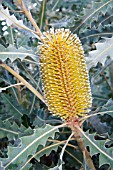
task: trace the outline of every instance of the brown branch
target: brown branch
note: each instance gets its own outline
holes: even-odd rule
[[[81,127],[80,126],[79,119],[75,119],[74,121],[73,119],[68,122],[68,125],[71,129],[73,133],[74,131],[74,135],[75,139],[77,142],[79,148],[83,154],[84,159],[85,163],[87,162],[85,160],[87,160],[88,165],[92,170],[96,170],[92,160],[90,154],[87,150],[85,146],[84,140],[83,140],[81,131],[82,131]]]
[[[18,0],[18,4],[19,4],[23,12],[32,24],[36,30],[37,35],[40,37],[42,36],[42,33],[39,28],[32,16],[30,12],[30,11],[27,10],[25,6],[25,5],[22,0]]]
[[[96,170],[92,160],[90,154],[87,150],[84,143],[84,140],[83,140],[81,132],[76,128],[75,129],[75,134],[76,140],[80,149],[81,150],[84,155],[85,153],[85,158],[83,159],[86,159],[89,167],[93,170]],[[76,138],[76,135],[78,132],[78,136]]]
[[[23,85],[24,85],[33,93],[43,102],[45,103],[43,96],[31,85],[22,77],[16,72],[7,65],[3,63],[0,63],[0,66],[4,68],[17,78],[19,80],[21,80],[19,81],[23,83]]]

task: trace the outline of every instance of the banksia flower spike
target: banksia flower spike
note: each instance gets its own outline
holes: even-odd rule
[[[45,99],[49,109],[52,113],[58,116],[67,121],[80,116],[83,116],[87,114],[92,102],[91,97],[90,87],[87,69],[86,70],[86,65],[84,57],[84,52],[80,41],[78,37],[70,31],[67,29],[50,29],[50,31],[46,32],[45,32],[41,38],[43,43],[40,46],[40,64],[41,62],[40,69],[41,73]]]

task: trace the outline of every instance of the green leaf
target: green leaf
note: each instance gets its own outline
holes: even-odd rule
[[[101,112],[106,112],[106,114],[111,115],[109,116],[113,117],[113,100],[110,98],[107,102],[107,103],[103,105],[100,111]],[[111,111],[111,112],[110,113],[110,111]]]
[[[28,170],[27,167],[27,166],[33,157],[34,158],[37,160],[37,163],[40,162],[40,158],[44,155],[49,156],[47,155],[51,155],[50,154],[53,150],[56,151],[57,151],[58,147],[62,142],[59,142],[55,144],[50,144],[52,143],[47,141],[46,145],[45,146],[39,145],[39,147],[37,149],[36,153],[31,157],[29,157],[31,158],[27,160],[29,161],[25,162],[27,163],[22,166],[21,165],[21,169]],[[40,165],[40,163],[38,166],[39,169]]]
[[[91,27],[91,23],[93,20],[97,20],[97,19],[99,12],[103,12],[101,13],[105,14],[107,10],[107,6],[108,7],[113,5],[113,0],[101,0],[101,2],[97,2],[93,1],[91,7],[89,8],[84,8],[83,14],[84,13],[83,17],[80,18],[82,19],[81,23],[79,23],[77,27],[76,27],[74,31],[79,31],[77,30],[82,28],[83,31],[84,27],[84,24],[89,26],[90,27]]]
[[[8,114],[8,115],[18,118],[19,121],[19,117],[20,119],[23,115],[23,114],[20,110],[20,108],[14,100],[9,96],[5,94],[0,95],[2,96],[1,99],[3,102],[5,106],[5,110],[7,113],[3,113],[5,114],[9,113]]]
[[[46,146],[44,147],[43,146],[40,146],[38,147],[37,152],[39,152],[40,150],[41,152],[35,156],[35,159],[37,159],[37,161],[40,161],[40,157],[42,157],[45,154],[47,157],[51,153],[52,150],[57,151],[59,143],[56,144],[51,144],[51,145],[49,145],[49,147],[47,146],[48,145],[48,143],[46,144]],[[42,151],[41,151],[42,150]]]
[[[95,44],[96,46],[96,50],[91,51],[87,57],[86,55],[86,60],[88,69],[89,69],[94,66],[97,66],[95,65],[99,62],[103,64],[104,65],[107,55],[108,56],[112,57],[110,58],[113,59],[113,55],[110,54],[112,54],[113,46],[113,37],[111,38],[105,38],[105,41],[101,43],[97,43]]]
[[[34,59],[36,59],[36,55],[33,54],[33,51],[30,51],[25,48],[21,47],[18,49],[17,49],[12,45],[10,44],[6,49],[4,46],[0,45],[0,60],[2,60],[4,62],[8,57],[12,62],[18,58],[21,60],[22,60],[28,56],[29,56]]]
[[[3,123],[0,119],[0,138],[8,137],[10,139],[14,139],[19,137],[31,135],[33,132],[33,131],[30,127],[28,128],[24,127],[26,126],[21,125],[20,127],[14,122],[13,124],[11,123],[7,120],[4,122]]]
[[[88,130],[86,133],[82,133],[83,135],[83,136],[86,146],[89,146],[90,148],[90,152],[91,156],[96,154],[100,153],[99,158],[99,165],[100,167],[105,164],[109,164],[111,167],[112,170],[113,168],[113,150],[112,146],[111,148],[106,148],[105,145],[107,141],[105,140],[95,140],[95,134],[89,134]]]
[[[10,165],[14,164],[14,165],[16,164],[19,169],[21,165],[26,162],[26,161],[28,157],[28,156],[33,155],[36,151],[37,147],[40,145],[45,146],[46,142],[49,137],[54,138],[55,133],[58,132],[58,127],[54,127],[50,125],[48,125],[44,128],[39,128],[34,130],[34,134],[29,136],[25,136],[20,138],[21,142],[20,146],[16,147],[8,146],[8,158],[1,158],[0,161],[2,161],[2,162],[5,167],[6,168],[10,169]]]
[[[84,46],[85,44],[85,46],[84,50],[87,51],[86,46],[86,42],[88,46],[89,45],[88,47],[91,48],[90,45],[90,43],[97,43],[101,37],[111,37],[113,33],[113,26],[109,24],[104,26],[103,27],[101,23],[100,25],[101,20],[100,22],[98,17],[98,20],[95,22],[99,21],[97,22],[99,23],[97,27],[95,25],[92,27],[90,28],[92,29],[86,28],[84,28],[84,29],[80,34],[79,36],[81,41]],[[102,19],[104,20],[107,18]]]

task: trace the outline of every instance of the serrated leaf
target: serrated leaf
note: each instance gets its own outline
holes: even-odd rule
[[[23,47],[21,47],[17,49],[12,45],[10,44],[6,49],[4,46],[0,45],[0,60],[2,60],[4,62],[8,57],[12,62],[18,58],[21,60],[22,60],[26,57],[29,56],[35,60],[36,60],[36,55],[34,55],[32,51],[30,51]]]
[[[47,155],[51,155],[50,154],[53,150],[56,151],[57,151],[58,147],[62,142],[59,142],[55,144],[51,144],[51,146],[49,142],[47,142],[45,146],[40,145],[37,150],[36,154],[34,155],[32,156],[35,157],[35,158],[38,162],[36,164],[39,162],[40,162],[40,158],[44,155],[49,156]],[[28,166],[28,164],[32,158],[31,156],[30,160],[28,160],[28,162],[24,165],[21,166],[21,169],[28,170],[26,166],[27,164]],[[41,169],[39,168],[44,169],[39,166],[41,165],[39,163],[38,168],[39,169]]]
[[[89,8],[84,8],[83,14],[84,13],[83,17],[80,19],[82,19],[81,23],[79,23],[77,27],[76,27],[74,31],[78,31],[79,27],[80,28],[84,29],[84,24],[89,25],[87,26],[91,26],[91,22],[92,20],[96,20],[100,11],[103,13],[105,13],[107,11],[107,7],[113,5],[113,0],[101,0],[101,2],[97,2],[93,1],[91,7]]]
[[[47,150],[45,145],[45,147],[41,146],[38,148],[37,152],[42,149],[42,152],[41,152],[35,156],[35,159],[37,159],[37,161],[40,161],[40,157],[41,157],[45,154],[47,157],[51,152],[52,150],[57,151],[59,143],[57,144],[51,144],[48,148],[47,146]],[[43,150],[43,148],[44,148],[44,149]]]
[[[26,126],[21,125],[20,127],[14,122],[13,124],[8,121],[8,120],[4,122],[3,123],[0,119],[0,138],[8,137],[10,139],[14,139],[19,137],[31,135],[33,132],[33,131],[30,127],[28,128],[24,127]]]
[[[113,32],[113,26],[110,24],[104,26],[101,24],[100,23],[97,28],[95,25],[90,29],[86,28],[84,28],[84,29],[80,34],[80,39],[83,45],[85,45],[84,51],[85,50],[86,52],[86,43],[90,44],[91,43],[93,42],[94,43],[99,41],[100,37],[111,37]],[[98,20],[99,23],[102,22]],[[91,48],[90,46],[89,48]]]
[[[110,58],[113,59],[113,56],[110,54],[112,54],[113,46],[113,37],[111,38],[105,38],[105,41],[100,43],[96,43],[95,46],[96,44],[96,50],[91,51],[87,57],[86,55],[86,60],[88,69],[89,69],[94,66],[97,66],[95,65],[99,62],[103,64],[104,65],[107,55],[108,56],[112,57]]]
[[[2,5],[0,5],[0,19],[1,21],[6,20],[7,25],[9,26],[13,25],[21,29],[23,29],[27,30],[25,29],[29,30],[29,28],[28,28],[24,25],[22,20],[17,20],[17,18],[13,15],[15,14],[11,15],[10,14],[8,8],[4,9]]]
[[[91,156],[96,154],[99,153],[100,153],[99,158],[99,165],[100,167],[105,164],[109,164],[111,167],[112,170],[113,168],[113,150],[112,146],[111,148],[106,148],[105,145],[106,141],[104,140],[95,140],[95,134],[89,134],[88,130],[85,134],[84,132],[83,135],[84,141],[87,147],[88,145],[90,148],[90,152]]]
[[[8,158],[1,158],[0,161],[2,161],[2,162],[5,167],[5,168],[9,168],[11,167],[9,166],[14,164],[18,166],[18,168],[24,163],[26,162],[27,158],[29,155],[33,155],[36,151],[37,147],[40,145],[45,146],[46,142],[49,137],[54,138],[55,133],[58,132],[58,128],[56,127],[54,127],[50,125],[46,125],[46,127],[44,128],[39,128],[34,130],[34,134],[29,136],[25,136],[21,138],[20,137],[21,142],[21,146],[16,147],[8,146]]]

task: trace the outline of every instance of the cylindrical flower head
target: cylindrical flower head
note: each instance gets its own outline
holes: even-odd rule
[[[68,120],[74,118],[78,118],[79,116],[83,116],[87,114],[89,109],[90,109],[92,101],[89,79],[84,56],[84,52],[80,41],[78,37],[70,31],[67,29],[62,29],[64,28],[60,29],[56,29],[54,32],[54,29],[50,29],[50,31],[44,33],[42,38],[43,42],[40,47],[40,71],[41,73],[45,99],[49,109],[53,114],[58,116],[62,118],[63,119]]]

